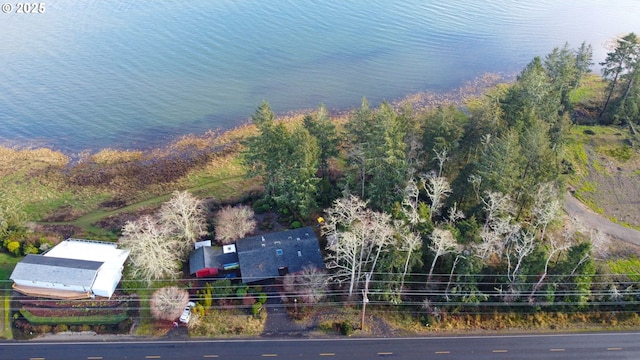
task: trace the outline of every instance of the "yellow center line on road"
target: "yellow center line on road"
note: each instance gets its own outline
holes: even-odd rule
[[[149,355],[144,357],[147,359],[158,359],[162,357],[158,355],[157,355]]]
[[[220,356],[216,354],[208,354],[210,355],[205,355],[202,357],[207,358],[217,358]]]
[[[381,356],[384,356],[391,355],[394,353],[390,352],[378,352],[377,354]]]
[[[86,358],[89,360],[101,360],[104,358],[100,356],[90,356]]]
[[[335,353],[320,353],[319,356],[335,356]]]
[[[30,360],[45,360],[45,358],[43,357],[39,357],[35,358],[30,358]]]
[[[564,352],[565,350],[566,349],[558,348],[553,348],[549,350],[552,352]]]
[[[436,351],[435,354],[450,354],[450,351]]]
[[[275,354],[262,354],[263,357],[276,357],[279,355]]]
[[[492,350],[493,353],[506,353],[509,351],[507,350]]]
[[[622,350],[622,348],[616,347],[614,348],[607,348],[607,351],[617,351]]]

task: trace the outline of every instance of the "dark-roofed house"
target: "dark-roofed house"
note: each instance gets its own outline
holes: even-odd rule
[[[222,277],[233,272],[229,272],[238,269],[238,254],[237,256],[235,245],[226,245],[222,247],[203,246],[196,249],[190,254],[189,262],[190,274],[199,278],[208,277]]]
[[[325,267],[317,238],[311,227],[296,229],[244,238],[237,241],[236,246],[242,280],[245,284],[274,278],[301,271],[306,266],[321,268]]]

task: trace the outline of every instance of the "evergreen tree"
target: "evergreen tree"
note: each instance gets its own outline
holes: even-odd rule
[[[321,105],[315,115],[306,115],[303,120],[303,126],[309,133],[309,134],[315,138],[319,148],[319,157],[318,159],[320,176],[324,178],[328,175],[328,163],[330,159],[338,155],[338,151],[339,139],[335,125],[331,120],[325,106]]]
[[[544,66],[550,79],[554,90],[559,96],[562,107],[562,111],[565,112],[570,110],[569,92],[577,85],[578,72],[577,61],[573,51],[569,47],[568,42],[561,48],[554,48],[552,52],[545,57]]]
[[[520,146],[518,133],[514,130],[510,130],[497,139],[487,136],[485,141],[483,150],[477,166],[478,174],[482,180],[481,187],[481,193],[487,190],[498,192],[505,194],[515,194],[521,174],[522,154],[522,150]]]
[[[575,65],[577,70],[576,75],[575,84],[572,86],[575,88],[579,85],[584,75],[588,74],[593,63],[593,55],[592,46],[583,42],[580,47],[576,50],[575,55],[576,61]]]
[[[503,107],[505,118],[510,127],[514,128],[520,131],[524,128],[527,128],[534,120],[541,119],[550,123],[556,123],[558,116],[558,110],[560,110],[560,99],[554,91],[551,85],[551,81],[545,70],[539,57],[535,57],[533,61],[529,63],[518,77],[517,82],[508,90],[503,103]]]
[[[251,177],[258,176],[262,178],[265,189],[265,196],[269,199],[274,200],[280,208],[288,208],[305,216],[315,207],[316,184],[320,180],[316,177],[319,151],[316,140],[303,128],[297,128],[291,133],[282,122],[275,122],[275,116],[267,102],[263,102],[252,117],[259,130],[259,134],[248,138],[244,143],[246,149],[243,154],[243,163],[247,168],[247,176]]]
[[[460,141],[464,133],[464,126],[466,125],[467,117],[463,112],[452,105],[440,107],[426,115],[424,120],[423,141],[423,148],[428,152],[445,149],[452,153],[459,147]]]
[[[602,66],[602,74],[605,79],[610,80],[607,97],[599,116],[602,121],[613,96],[615,92],[622,92],[620,102],[624,103],[626,98],[629,94],[630,90],[633,86],[633,73],[637,71],[640,54],[640,48],[637,37],[634,33],[630,33],[621,39],[617,40],[617,45],[614,51],[608,53],[604,62],[600,63]],[[620,87],[620,82],[624,83]]]
[[[385,102],[375,111],[369,110],[368,103],[364,100],[360,109],[353,114],[346,125],[347,135],[347,143],[351,168],[348,172],[347,185],[355,185],[358,193],[369,202],[372,208],[379,209],[386,209],[401,198],[401,189],[403,189],[407,171],[408,147],[406,142],[408,125],[408,119],[402,115],[398,115],[391,105]]]

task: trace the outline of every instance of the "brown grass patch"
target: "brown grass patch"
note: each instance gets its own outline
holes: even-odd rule
[[[59,152],[47,148],[27,149],[14,149],[0,146],[0,175],[3,175],[23,169],[28,168],[42,168],[51,166],[60,167],[66,166],[69,162],[69,157]]]
[[[110,149],[105,149],[91,156],[91,161],[97,164],[102,165],[111,165],[121,163],[136,161],[142,159],[144,153],[140,151],[132,151],[126,150],[126,151]]]
[[[266,322],[266,313],[263,311],[260,316],[256,317],[251,315],[247,315],[244,310],[238,309],[231,309],[227,310],[213,310],[206,314],[200,320],[198,324],[190,329],[190,334],[194,336],[219,337],[252,336],[259,336],[264,330],[264,326]]]

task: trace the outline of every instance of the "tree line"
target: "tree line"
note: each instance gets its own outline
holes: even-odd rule
[[[583,306],[593,299],[592,292],[616,294],[625,283],[592,284],[592,277],[600,269],[594,262],[608,242],[602,233],[583,229],[579,223],[563,222],[560,213],[566,178],[573,166],[564,155],[568,131],[572,124],[573,96],[589,73],[593,64],[591,46],[584,43],[573,50],[567,43],[543,57],[535,57],[521,72],[513,84],[500,85],[463,106],[448,105],[417,114],[410,107],[396,108],[386,101],[374,109],[366,100],[341,123],[332,122],[324,105],[297,124],[279,123],[267,102],[261,103],[252,118],[259,132],[244,142],[243,162],[250,177],[260,178],[265,187],[265,199],[278,211],[292,212],[305,219],[323,215],[322,233],[327,238],[326,259],[331,283],[352,296],[360,296],[370,278],[375,299],[399,304],[411,300],[411,289],[417,281],[434,295],[421,295],[425,304],[447,302],[478,304],[485,301],[536,304],[568,303]],[[637,85],[640,47],[633,33],[618,40],[616,47],[601,65],[607,88],[597,122],[633,126],[639,123]]]

